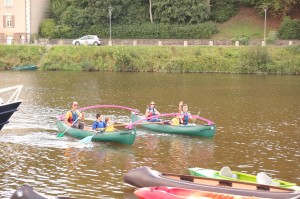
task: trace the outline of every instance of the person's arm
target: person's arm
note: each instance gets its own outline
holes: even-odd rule
[[[178,109],[179,113],[183,113],[182,112],[183,101],[181,101],[180,100]]]
[[[147,108],[145,113],[145,117],[148,117],[149,115],[149,109]]]
[[[81,120],[84,120],[85,118],[85,113],[84,112],[80,113],[78,110],[78,115]]]
[[[160,114],[156,108],[155,111],[158,116]]]
[[[94,121],[92,126],[92,130],[96,130],[97,124],[97,123],[98,122]]]

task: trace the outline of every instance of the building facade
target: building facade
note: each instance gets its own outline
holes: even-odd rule
[[[49,4],[49,0],[0,0],[0,44],[25,44],[30,43],[34,36],[38,34],[39,30],[39,26],[41,22],[46,16],[46,12]]]

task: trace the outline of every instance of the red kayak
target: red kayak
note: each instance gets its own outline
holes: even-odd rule
[[[241,196],[228,194],[212,192],[198,190],[188,189],[173,187],[167,187],[161,186],[159,187],[149,187],[141,188],[135,191],[134,194],[140,198],[143,199],[262,199],[264,198],[257,197]]]

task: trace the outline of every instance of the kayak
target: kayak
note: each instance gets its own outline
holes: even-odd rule
[[[266,198],[279,199],[283,199],[300,198],[300,193],[292,189],[278,187],[267,185],[242,182],[220,179],[208,178],[186,175],[177,174],[169,173],[162,173],[158,171],[150,169],[149,167],[143,166],[135,169],[129,170],[124,176],[124,181],[129,184],[140,188],[147,187],[166,186],[171,187],[175,187],[198,190],[212,192],[228,194],[245,196]]]
[[[35,65],[27,65],[25,66],[18,66],[12,67],[12,70],[19,71],[32,71],[37,70],[37,66]]]
[[[189,198],[200,199],[263,199],[265,198],[257,197],[253,197],[241,196],[229,194],[218,193],[205,191],[188,189],[181,188],[175,187],[169,187],[161,186],[159,187],[147,187],[138,189],[133,193],[137,196],[142,199],[185,199]]]
[[[297,187],[295,183],[293,183],[276,179],[272,179],[263,172],[258,173],[257,176],[241,172],[235,171],[231,171],[229,167],[223,167],[220,171],[209,169],[202,168],[198,167],[193,167],[195,168],[188,168],[190,175],[197,176],[205,177],[209,178],[224,179],[239,181],[253,183],[263,184],[276,186],[300,190],[299,187]]]
[[[97,132],[89,130],[70,128],[69,127],[64,121],[58,120],[57,121],[58,131],[65,132],[66,130],[66,133],[73,137],[81,139],[85,138],[89,136],[93,136],[92,141],[113,142],[124,144],[131,145],[134,143],[136,136],[136,130],[135,128],[129,129],[122,129],[116,128],[115,127],[113,131],[104,131],[97,134],[96,135]]]
[[[10,198],[11,199],[47,199],[54,198],[51,196],[47,197],[40,194],[34,191],[33,188],[27,185],[23,185],[22,187],[16,190]],[[57,199],[71,199],[73,198],[67,197],[54,197]],[[73,199],[75,199],[74,197]]]
[[[196,118],[204,120],[204,121],[208,123],[204,125],[193,124],[195,123],[188,125],[172,125],[172,123],[166,122],[159,123],[153,122],[155,123],[147,122],[147,118],[134,112],[131,112],[131,121],[136,125],[140,125],[145,128],[156,132],[171,134],[177,134],[193,136],[197,136],[210,138],[215,136],[216,130],[216,125],[212,122],[204,118],[202,118],[198,116],[193,116]],[[177,113],[170,113],[168,114],[162,114],[155,117],[159,117],[168,116],[172,116],[181,115]]]

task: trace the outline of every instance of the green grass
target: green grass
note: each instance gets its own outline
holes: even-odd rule
[[[231,38],[243,36],[247,36],[251,39],[259,39],[263,38],[264,30],[264,16],[260,16],[254,9],[250,8],[240,8],[240,9],[236,15],[226,22],[218,25],[218,28],[219,32],[213,36],[213,39],[226,40],[230,40]],[[267,18],[267,32],[275,29],[272,27],[268,27],[269,23],[268,25],[269,20]]]

